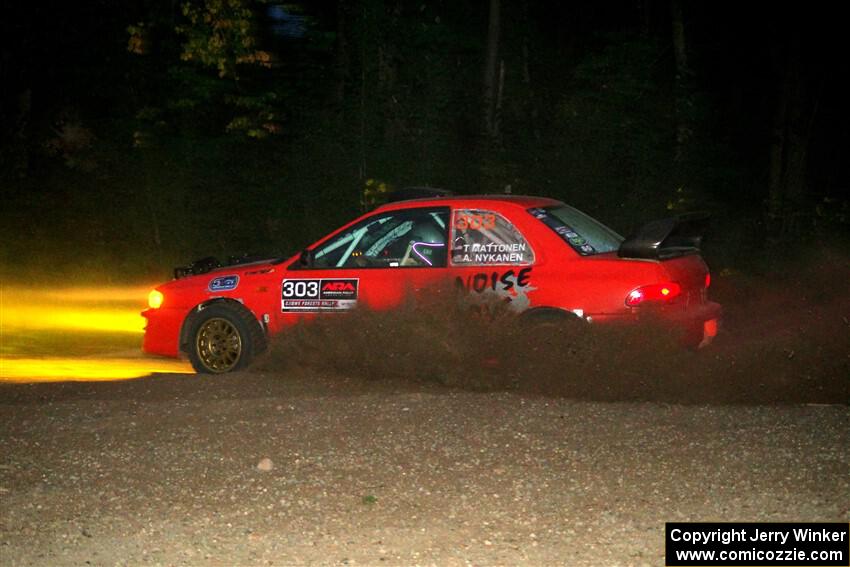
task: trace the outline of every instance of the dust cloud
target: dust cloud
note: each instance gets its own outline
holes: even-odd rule
[[[368,381],[379,380],[428,383],[467,390],[517,391],[531,394],[606,401],[633,400],[691,404],[850,403],[850,263],[845,256],[824,254],[802,266],[777,268],[758,276],[729,273],[715,276],[710,294],[724,306],[724,321],[715,343],[697,352],[682,347],[676,334],[662,325],[651,323],[625,328],[575,323],[534,325],[496,304],[484,309],[453,301],[424,311],[410,307],[390,312],[357,311],[344,316],[327,317],[298,327],[275,338],[266,357],[258,362],[260,369],[286,372],[298,367],[308,367]]]

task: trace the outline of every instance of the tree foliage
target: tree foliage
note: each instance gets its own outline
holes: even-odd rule
[[[165,91],[172,93],[155,101],[155,105],[173,113],[200,112],[204,124],[212,117],[217,117],[224,131],[240,133],[251,138],[263,138],[281,131],[277,86],[271,73],[275,57],[270,52],[260,48],[255,9],[249,0],[190,0],[182,4],[176,24],[159,19],[128,26],[128,51],[138,55],[151,55],[164,61],[168,80]],[[169,60],[170,52],[164,48],[172,38],[179,44],[179,61]],[[154,31],[159,26],[162,45],[159,53],[153,44]],[[256,71],[264,71],[268,76],[257,75]]]
[[[198,0],[194,2],[185,2],[182,7],[182,13],[188,23],[176,26],[176,31],[185,38],[181,55],[183,61],[196,61],[205,66],[216,69],[220,78],[239,79],[239,65],[254,64],[266,67],[271,67],[271,55],[267,52],[258,49],[252,11],[247,0]]]
[[[625,232],[646,219],[696,208],[714,210],[719,233],[730,242],[757,242],[770,185],[770,145],[778,125],[807,155],[793,174],[793,200],[771,212],[800,219],[788,236],[813,238],[828,226],[847,225],[846,177],[841,146],[833,143],[847,123],[837,81],[822,79],[843,69],[822,40],[801,44],[798,75],[789,83],[787,62],[772,55],[783,51],[790,23],[774,19],[761,28],[762,10],[742,8],[741,19],[728,23],[728,14],[710,4],[676,2],[682,13],[672,13],[670,0],[607,0],[601,3],[500,2],[498,45],[488,52],[491,1],[328,0],[275,5],[280,21],[272,20],[265,0],[147,0],[134,4],[100,4],[98,15],[67,6],[49,24],[53,40],[37,26],[26,28],[32,38],[12,54],[46,52],[32,65],[5,66],[0,67],[2,78],[11,85],[0,106],[3,136],[12,141],[0,149],[0,165],[13,181],[6,183],[8,211],[0,235],[26,234],[29,241],[48,242],[33,258],[53,253],[60,263],[84,245],[105,263],[166,273],[169,265],[207,254],[295,250],[382,198],[383,189],[413,185],[441,186],[462,193],[513,191],[563,198]],[[798,83],[806,88],[785,99],[793,107],[781,123],[774,118],[781,92]],[[83,45],[82,36],[91,36],[91,44],[69,54],[45,47]],[[69,27],[73,41],[65,44],[55,26]],[[491,131],[482,128],[486,92]],[[26,256],[11,240],[6,255]],[[676,71],[685,55],[688,74]],[[67,222],[51,205],[74,217]],[[291,26],[287,36],[275,26]]]

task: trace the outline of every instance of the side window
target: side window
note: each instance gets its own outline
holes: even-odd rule
[[[429,208],[392,211],[370,216],[342,233],[319,245],[314,252],[314,268],[429,267],[445,267],[447,258],[447,224],[449,213],[447,208]]]
[[[452,264],[462,266],[505,265],[527,265],[534,263],[534,254],[524,237],[512,224],[499,214],[491,211],[474,209],[456,209],[454,213],[452,225]]]

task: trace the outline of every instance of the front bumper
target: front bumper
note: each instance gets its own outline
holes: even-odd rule
[[[181,328],[185,314],[180,310],[163,308],[145,310],[141,314],[147,321],[142,346],[142,350],[147,353],[176,358],[180,356],[179,341]]]

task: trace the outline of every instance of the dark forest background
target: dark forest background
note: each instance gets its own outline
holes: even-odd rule
[[[4,8],[0,57],[0,188],[2,195],[0,264],[6,277],[45,274],[74,279],[166,278],[172,267],[206,255],[226,256],[244,253],[290,254],[369,207],[385,190],[412,185],[440,186],[460,193],[505,192],[544,195],[565,200],[624,233],[653,218],[699,209],[714,213],[705,251],[714,271],[764,270],[771,260],[827,247],[847,250],[849,220],[846,140],[850,131],[845,99],[848,65],[839,6],[671,0],[602,0],[598,2],[331,0],[284,3],[255,0],[126,1],[92,0],[79,2],[13,2]]]

